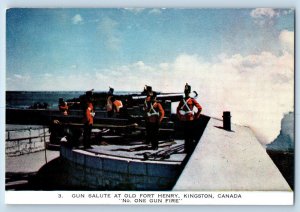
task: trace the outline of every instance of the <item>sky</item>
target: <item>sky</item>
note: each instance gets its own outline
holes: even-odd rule
[[[21,90],[82,91],[94,88],[97,91],[107,91],[110,85],[117,91],[141,91],[145,85],[151,85],[154,90],[165,92],[183,92],[184,84],[189,83],[199,94],[198,100],[203,108],[203,113],[216,117],[222,117],[222,111],[229,110],[232,114],[233,122],[251,127],[263,143],[268,143],[278,135],[281,120],[286,113],[294,110],[294,10],[289,8],[284,9],[266,8],[232,9],[170,9],[158,8],[150,9],[134,8],[125,8],[121,9],[11,9],[7,11],[7,33],[6,90]]]

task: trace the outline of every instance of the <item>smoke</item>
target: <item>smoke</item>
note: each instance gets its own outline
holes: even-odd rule
[[[140,61],[126,68],[129,70],[136,70],[133,75],[126,77],[125,81],[132,82],[128,85],[124,84],[124,74],[122,79],[122,71],[118,70],[116,73],[120,74],[120,78],[116,79],[116,84],[120,85],[119,89],[126,89],[130,90],[131,86],[142,88],[144,84],[149,84],[156,90],[167,92],[183,92],[186,81],[192,86],[192,90],[196,90],[199,94],[198,101],[203,107],[203,113],[213,117],[221,118],[223,111],[227,110],[232,112],[232,122],[251,127],[255,132],[257,137],[264,145],[274,140],[280,131],[280,124],[284,114],[293,110],[294,105],[294,77],[293,32],[283,31],[280,35],[278,40],[283,50],[277,55],[270,52],[262,52],[258,54],[243,56],[239,54],[230,56],[222,55],[218,57],[217,62],[211,63],[205,62],[202,58],[197,55],[190,55],[184,54],[180,55],[171,63],[166,63],[160,64],[155,67],[147,65]]]
[[[294,104],[294,71],[293,38],[294,36],[292,32],[283,31],[280,36],[280,43],[284,48],[280,55],[275,55],[269,52],[264,52],[254,55],[243,56],[238,54],[230,56],[223,55],[219,57],[219,61],[213,64],[203,62],[200,58],[195,55],[180,55],[171,66],[175,73],[166,74],[165,79],[172,78],[171,82],[167,80],[164,86],[168,91],[177,90],[183,91],[184,83],[187,82],[192,85],[192,89],[198,91],[199,95],[198,100],[204,109],[203,113],[207,114],[214,117],[221,117],[223,111],[227,110],[231,111],[232,117],[232,122],[251,127],[255,132],[258,138],[264,145],[274,140],[280,131],[280,124],[284,114],[293,110]]]

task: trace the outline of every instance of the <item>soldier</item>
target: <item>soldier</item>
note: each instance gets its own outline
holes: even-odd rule
[[[114,89],[110,87],[107,95],[106,105],[107,115],[108,117],[112,117],[113,115],[113,104],[112,100],[114,91]]]
[[[194,98],[190,97],[191,90],[191,86],[186,83],[184,91],[185,95],[185,96],[180,102],[177,108],[177,115],[180,121],[181,121],[184,128],[184,141],[185,139],[184,147],[184,151],[187,153],[191,153],[193,148],[193,144],[195,143],[195,129],[194,124],[195,126],[194,120],[198,119],[202,110],[201,106]],[[194,113],[193,108],[194,110],[194,105],[197,109],[197,113]]]
[[[59,98],[59,106],[58,104],[59,110],[63,115],[67,116],[68,114],[69,108],[67,102],[65,102],[63,98]]]
[[[84,116],[83,121],[84,125],[83,140],[84,149],[91,148],[92,148],[90,144],[91,144],[91,133],[94,121],[95,112],[94,111],[94,107],[92,101],[92,95],[93,95],[92,91],[87,91],[86,94],[86,107],[84,111]]]
[[[146,113],[146,143],[149,144],[151,143],[151,146],[153,150],[157,150],[158,148],[158,139],[159,127],[164,117],[164,111],[162,105],[158,102],[156,100],[156,96],[157,96],[155,92],[149,91],[146,100],[145,98],[144,109]]]
[[[116,114],[119,114],[121,109],[123,108],[123,104],[121,100],[117,100],[113,94],[114,90],[115,89],[111,88],[110,89],[108,93],[107,101],[106,105],[107,115],[108,117],[112,117]]]
[[[59,110],[64,116],[68,116],[70,114],[70,110],[75,104],[78,105],[80,104],[80,102],[76,102],[64,101],[64,99],[63,98],[59,98],[59,102],[58,104]],[[44,103],[44,105],[46,104],[48,103]]]
[[[116,97],[112,97],[111,100],[112,100],[113,108],[113,112],[115,113],[119,113],[122,108],[123,108],[123,104],[121,100],[118,100],[114,98]]]

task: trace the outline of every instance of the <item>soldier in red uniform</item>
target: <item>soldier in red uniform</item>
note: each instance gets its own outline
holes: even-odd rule
[[[113,109],[115,113],[119,113],[121,109],[122,107],[123,109],[123,104],[121,100],[114,100],[113,103]]]
[[[158,148],[158,139],[159,127],[164,117],[164,111],[162,105],[158,102],[156,100],[156,93],[151,91],[149,91],[144,103],[144,109],[146,113],[146,143],[150,144],[151,142],[151,146],[153,150],[157,150]]]
[[[184,151],[187,153],[191,153],[193,148],[193,144],[195,143],[195,125],[194,120],[198,119],[202,110],[201,106],[194,98],[190,97],[191,90],[191,86],[186,83],[184,93],[185,93],[185,97],[181,100],[177,108],[177,115],[180,121],[181,121],[184,128],[184,138],[185,142],[184,147]],[[197,108],[197,112],[196,114],[193,110],[195,106]]]
[[[112,117],[116,115],[117,114],[119,114],[121,109],[123,108],[123,104],[121,100],[117,100],[113,94],[114,90],[113,88],[109,88],[111,89],[109,90],[106,104],[107,115],[108,117]]]
[[[106,104],[107,113],[108,117],[113,117],[117,114],[119,114],[121,109],[123,108],[123,104],[121,100],[118,100],[114,97],[116,96],[109,96],[107,99],[107,106]]]
[[[80,103],[81,102],[76,102],[64,101],[64,99],[63,98],[59,98],[59,101],[58,106],[59,110],[64,116],[68,116],[70,113],[70,108],[76,104],[79,105]]]
[[[83,144],[85,149],[89,148],[93,148],[91,146],[91,133],[94,121],[95,112],[94,111],[94,107],[92,101],[92,91],[88,91],[87,93],[86,91],[86,108],[85,108],[83,121],[84,125],[83,140]]]

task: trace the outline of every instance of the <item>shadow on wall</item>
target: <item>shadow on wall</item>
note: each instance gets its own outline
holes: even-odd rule
[[[203,115],[201,114],[200,118],[196,120],[194,120],[195,124],[195,140],[198,142],[201,137],[202,136],[204,131],[206,127],[208,122],[209,122],[210,118],[209,116]],[[172,115],[171,119],[174,120],[174,125],[175,133],[174,137],[177,139],[184,139],[183,130],[183,126],[181,122],[178,119],[175,114],[172,114]]]
[[[209,116],[201,115],[199,119],[195,120],[194,119],[195,125],[195,140],[196,142],[194,146],[194,151],[196,147],[200,141],[203,134],[210,119],[210,117]],[[185,166],[188,162],[193,152],[187,155],[182,163],[182,170],[183,170]]]
[[[201,115],[199,119],[197,120],[195,120],[196,130],[195,128],[196,132],[195,134],[196,138],[196,140],[198,143],[203,134],[208,122],[209,122],[210,118],[209,116]]]

